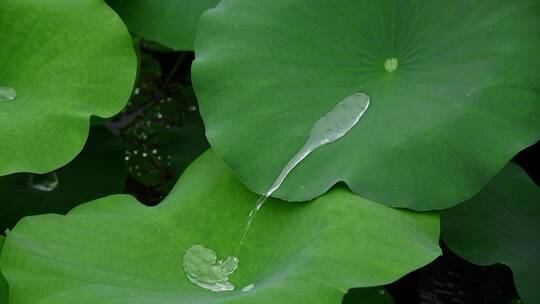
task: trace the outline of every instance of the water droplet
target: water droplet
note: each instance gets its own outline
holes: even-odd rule
[[[134,95],[139,95],[140,93],[140,88],[136,87],[138,88],[135,88],[134,93]]]
[[[138,155],[138,150],[134,150],[133,153],[134,155]]]
[[[256,286],[253,284],[253,283],[246,286],[241,290],[244,292],[246,292],[251,290]]]
[[[50,173],[44,174],[30,174],[28,180],[28,185],[36,190],[48,192],[52,191],[58,186],[59,180],[57,174],[54,172]]]
[[[152,154],[157,154],[158,150],[157,152],[157,149],[153,149],[152,152]]]
[[[314,151],[321,147],[337,140],[347,134],[353,128],[368,109],[370,102],[370,98],[367,94],[361,93],[353,93],[338,103],[333,108],[317,121],[314,124],[310,131],[308,139],[305,143],[289,161],[282,170],[268,190],[259,198],[254,209],[250,212],[248,220],[241,237],[239,245],[241,247],[253,220],[257,212],[268,198],[278,189],[291,171],[303,160]]]
[[[384,69],[385,67],[386,71],[391,72],[395,71],[398,67],[398,63],[399,63],[397,58],[389,58],[388,60],[387,58],[384,64]]]
[[[125,156],[124,160],[127,161],[129,161],[130,157],[129,156]]]
[[[202,288],[212,291],[231,291],[235,289],[235,287],[229,280],[229,275],[233,274],[238,267],[239,261],[238,257],[229,257],[224,260],[218,260],[217,257],[216,252],[202,245],[198,244],[191,247],[185,251],[183,259],[183,268],[188,279],[193,283]]]
[[[142,157],[147,157],[147,153],[145,152],[143,152],[142,155]]]
[[[381,295],[382,296],[386,294],[386,290],[382,288],[381,288],[377,289],[378,296],[379,295]]]
[[[159,120],[160,119],[164,117],[163,116],[161,113],[157,113],[156,116]]]
[[[9,101],[14,100],[17,96],[17,91],[13,88],[0,86],[0,101]]]

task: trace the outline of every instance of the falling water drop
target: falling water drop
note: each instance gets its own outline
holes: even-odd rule
[[[291,158],[282,170],[268,190],[261,195],[257,201],[254,209],[250,212],[247,223],[242,233],[240,240],[239,247],[241,247],[253,220],[257,212],[260,210],[264,203],[281,185],[290,172],[303,160],[314,151],[321,147],[337,140],[347,134],[357,123],[367,110],[370,102],[370,98],[367,94],[361,93],[355,93],[348,96],[337,104],[333,108],[317,121],[314,124],[310,131],[309,136],[303,147]]]
[[[0,101],[10,101],[14,100],[17,96],[18,93],[17,92],[14,88],[10,87],[6,87],[0,86]]]
[[[33,188],[40,191],[50,192],[54,190],[58,185],[59,184],[59,180],[57,174],[54,172],[50,173],[44,174],[30,174],[28,180],[28,185]]]
[[[202,288],[212,291],[220,292],[221,291],[231,291],[235,289],[235,287],[229,280],[229,276],[237,269],[239,261],[238,257],[229,257],[224,260],[218,260],[216,252],[202,245],[198,244],[191,247],[185,251],[183,259],[183,267],[187,277],[191,282]]]

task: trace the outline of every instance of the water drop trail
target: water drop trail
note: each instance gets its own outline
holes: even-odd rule
[[[282,170],[268,190],[263,193],[258,199],[254,208],[250,212],[247,223],[244,228],[240,239],[238,251],[242,247],[250,227],[257,213],[262,207],[265,202],[282,184],[290,172],[303,160],[314,151],[323,146],[335,141],[348,133],[353,128],[368,109],[370,101],[370,97],[366,94],[358,92],[350,95],[341,101],[322,117],[314,123],[307,140],[300,150],[291,158]]]
[[[341,101],[315,123],[311,129],[308,139],[302,147],[288,162],[269,188],[260,196],[250,214],[241,236],[236,252],[236,256],[229,257],[224,260],[218,260],[216,252],[200,244],[194,245],[185,251],[183,259],[183,266],[185,274],[190,281],[200,287],[212,291],[230,291],[236,288],[229,280],[229,276],[237,269],[239,262],[238,258],[240,251],[254,218],[265,202],[281,185],[290,172],[313,151],[342,137],[352,129],[364,114],[368,108],[370,100],[369,96],[363,93],[354,93]],[[249,284],[241,290],[246,292],[254,288],[255,284]]]

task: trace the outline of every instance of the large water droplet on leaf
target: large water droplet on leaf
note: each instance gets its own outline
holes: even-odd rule
[[[52,191],[58,186],[59,180],[57,174],[54,172],[50,173],[44,174],[30,174],[28,181],[29,186],[37,190],[42,191],[48,192]]]
[[[236,257],[229,257],[224,260],[218,260],[216,252],[202,245],[197,244],[186,250],[183,259],[183,267],[186,275],[189,280],[200,287],[212,291],[230,291],[235,289],[235,286],[229,281],[229,277],[237,268],[240,260]]]
[[[13,88],[0,86],[0,101],[9,101],[14,100],[17,96],[17,91]]]

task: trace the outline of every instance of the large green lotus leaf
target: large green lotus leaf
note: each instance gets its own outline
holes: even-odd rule
[[[391,296],[384,288],[380,287],[378,288],[356,288],[348,291],[343,300],[341,304],[396,304]]]
[[[194,244],[202,244],[216,251],[220,259],[235,254],[240,235],[257,196],[243,186],[211,150],[198,158],[186,171],[168,197],[158,207],[146,207],[127,195],[110,196],[75,208],[67,216],[45,215],[24,218],[7,236],[0,267],[9,283],[11,304],[95,303],[261,303],[340,303],[348,288],[374,286],[388,283],[430,262],[440,254],[438,243],[439,222],[437,214],[396,210],[356,196],[342,186],[309,203],[295,205],[271,198],[257,216],[240,252],[240,267],[231,277],[238,291],[216,293],[200,288],[188,281],[182,268],[183,253]],[[256,284],[252,291],[239,291],[250,284]]]
[[[538,289],[538,282],[540,278],[540,268],[538,261],[540,250],[540,243],[539,239],[540,231],[540,189],[518,165],[510,163],[483,190],[467,202],[445,211],[441,214],[442,237],[450,249],[471,262],[482,265],[487,265],[497,263],[504,263],[512,268],[516,287],[522,299],[527,303],[540,303],[540,293]]]
[[[0,304],[8,304],[9,298],[9,288],[7,283],[0,270]],[[0,235],[0,253],[2,252],[3,246],[5,240],[5,236]]]
[[[65,213],[74,207],[90,200],[112,194],[121,193],[125,185],[128,170],[124,164],[124,150],[118,139],[111,135],[109,131],[102,127],[93,127],[83,150],[75,159],[67,165],[53,172],[43,175],[37,175],[29,173],[17,173],[0,178],[0,192],[2,196],[0,200],[0,231],[13,227],[19,219],[25,216],[46,213]]]
[[[370,107],[352,131],[343,138],[316,151],[295,169],[275,195],[286,200],[307,200],[319,196],[338,181],[344,181],[357,194],[388,205],[423,210],[444,208],[465,200],[481,189],[515,153],[538,140],[540,132],[540,63],[538,56],[540,49],[540,0],[429,1],[413,0],[402,1],[260,0],[222,0],[218,6],[203,15],[196,44],[196,59],[193,66],[193,78],[210,144],[251,190],[261,193],[267,189],[290,158],[305,142],[314,123],[344,98],[356,92],[364,92],[371,97]]]
[[[0,40],[2,44],[0,51],[0,87],[15,88],[18,97],[10,101],[0,101],[0,175],[23,171],[41,173],[51,171],[65,164],[81,151],[88,134],[90,115],[108,117],[118,112],[126,103],[130,95],[137,68],[136,58],[129,33],[118,16],[103,1],[97,0],[16,0],[0,0]]]
[[[194,42],[201,14],[206,10],[215,6],[220,0],[111,0],[107,0],[108,4],[119,14],[132,32],[145,39],[157,42],[165,46],[175,50],[194,50]]]

